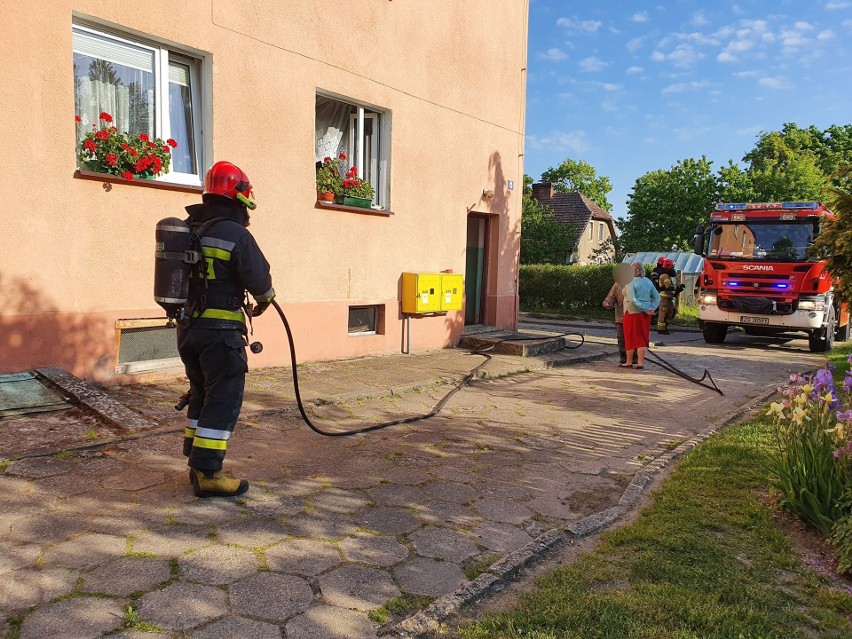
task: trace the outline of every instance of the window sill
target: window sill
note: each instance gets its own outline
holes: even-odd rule
[[[75,178],[89,180],[100,181],[105,183],[131,185],[157,189],[199,194],[203,192],[203,187],[177,183],[148,179],[136,179],[129,181],[121,177],[103,173],[81,169],[77,169],[74,174]]]
[[[374,209],[350,206],[317,200],[315,204],[315,208],[350,212],[360,214],[387,217],[394,215],[392,211]]]

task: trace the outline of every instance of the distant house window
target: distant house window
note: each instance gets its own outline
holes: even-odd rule
[[[319,94],[316,97],[315,141],[315,162],[320,163],[327,157],[339,157],[341,153],[347,157],[342,166],[345,170],[353,166],[357,168],[359,177],[370,182],[375,192],[373,204],[388,209],[389,167],[390,113],[363,105]]]
[[[598,240],[603,242],[604,238],[604,233],[605,225],[603,222],[599,222],[598,231]]]
[[[590,221],[589,224],[589,240],[593,240],[594,238],[594,228],[595,224],[594,221]]]
[[[77,149],[83,136],[93,125],[99,126],[99,113],[109,112],[118,131],[176,140],[178,146],[173,149],[171,167],[164,180],[194,184],[200,183],[202,158],[200,60],[174,50],[129,36],[109,33],[76,23],[72,29],[75,114],[81,118],[83,126],[78,127]]]

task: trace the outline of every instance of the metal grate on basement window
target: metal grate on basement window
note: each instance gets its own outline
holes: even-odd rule
[[[175,327],[166,327],[164,320],[121,320],[116,324],[118,345],[117,350],[117,373],[132,373],[176,367],[181,365],[177,348]]]
[[[349,307],[348,333],[351,335],[374,335],[377,331],[378,308],[375,306],[368,306],[364,307]]]

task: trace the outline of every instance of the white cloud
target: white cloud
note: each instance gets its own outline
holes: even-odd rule
[[[639,11],[634,13],[630,20],[639,23],[644,23],[649,21],[649,15],[647,11]]]
[[[817,36],[817,40],[822,41],[828,41],[834,39],[835,35],[831,30],[822,30]]]
[[[694,12],[690,19],[690,24],[696,27],[701,27],[706,26],[711,22],[703,10]]]
[[[676,83],[668,85],[661,90],[661,93],[665,94],[682,93],[688,91],[695,91],[709,87],[711,83],[707,81],[694,81],[686,83]]]
[[[803,21],[797,21],[794,26],[798,30],[806,31],[813,30],[814,26],[807,22]]]
[[[602,21],[590,20],[586,20],[582,21],[570,18],[562,17],[556,21],[557,26],[564,27],[571,30],[585,31],[591,33],[596,32],[602,25]]]
[[[736,77],[743,78],[747,78],[758,77],[760,74],[756,71],[750,70],[742,71],[732,74]]]
[[[598,72],[610,65],[606,62],[594,56],[590,56],[582,60],[579,65],[582,72]]]
[[[637,51],[639,49],[643,46],[645,38],[644,36],[640,37],[637,37],[630,40],[625,45],[628,51],[633,52]]]
[[[753,137],[760,133],[764,128],[760,126],[751,126],[735,130],[738,136],[744,136]]]
[[[783,89],[792,88],[792,86],[786,78],[782,76],[769,76],[760,78],[758,84],[763,87],[775,90],[779,90]]]
[[[641,67],[637,66],[630,66],[626,71],[626,73],[631,74],[636,74],[641,73],[645,70]]]
[[[731,62],[736,62],[738,59],[734,55],[727,51],[724,51],[717,55],[716,60],[720,62],[726,63]]]
[[[582,153],[588,149],[587,135],[584,131],[570,131],[572,132],[552,131],[548,134],[540,135],[535,134],[526,136],[526,142],[533,148],[537,150],[549,150],[563,153],[567,152]]]
[[[838,10],[847,8],[852,7],[852,2],[846,1],[830,1],[826,3],[825,8],[827,10]]]
[[[668,61],[677,67],[684,68],[692,66],[701,59],[706,56],[689,44],[683,43],[678,45],[670,52],[666,54],[658,49],[652,53],[651,59],[658,62]]]
[[[606,112],[613,113],[619,112],[619,107],[614,101],[610,100],[606,100],[601,103],[600,107],[602,111]]]
[[[608,92],[615,92],[621,90],[624,86],[621,84],[601,82],[594,82],[593,85],[603,89]]]
[[[553,61],[559,61],[567,59],[569,56],[557,48],[549,48],[546,53],[539,54],[541,58]]]

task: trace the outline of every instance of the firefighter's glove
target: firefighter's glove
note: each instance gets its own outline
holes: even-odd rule
[[[255,298],[256,304],[252,310],[252,317],[257,317],[264,313],[270,305],[275,296],[274,290],[270,289],[270,291],[261,296]]]

